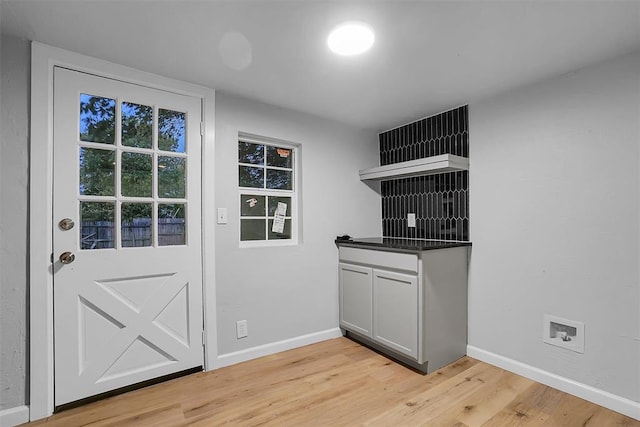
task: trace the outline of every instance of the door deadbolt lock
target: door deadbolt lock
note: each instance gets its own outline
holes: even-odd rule
[[[62,253],[59,257],[60,262],[63,264],[68,264],[72,263],[75,259],[75,255],[71,252],[67,252],[69,251]]]
[[[61,220],[60,220],[58,226],[59,224],[59,228],[66,231],[67,230],[69,230],[73,228],[75,224],[73,220],[69,218],[65,218]]]

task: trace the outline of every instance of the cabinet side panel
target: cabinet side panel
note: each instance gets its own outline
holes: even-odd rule
[[[464,247],[422,252],[424,295],[423,305],[425,322],[423,326],[423,354],[428,362],[429,373],[454,361],[466,354],[467,338],[467,308],[468,294],[467,283],[468,261],[467,254],[468,248]]]

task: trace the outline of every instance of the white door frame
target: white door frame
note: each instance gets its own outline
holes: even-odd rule
[[[204,324],[205,338],[204,370],[217,369],[218,361],[216,314],[215,255],[214,223],[206,218],[215,218],[214,179],[214,167],[215,91],[209,88],[178,81],[39,43],[32,41],[31,50],[30,184],[29,231],[29,306],[30,330],[29,341],[30,421],[50,416],[54,411],[53,292],[53,276],[50,259],[53,248],[52,234],[53,112],[53,68],[59,66],[117,80],[195,97],[202,99],[203,129],[202,158],[202,248]]]

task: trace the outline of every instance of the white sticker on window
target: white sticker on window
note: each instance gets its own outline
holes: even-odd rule
[[[258,201],[256,198],[249,198],[251,199],[247,199],[246,201],[249,205],[250,208],[252,208],[257,205]]]
[[[272,232],[275,233],[281,234],[284,232],[285,218],[287,207],[286,203],[279,202],[276,210],[272,228]]]

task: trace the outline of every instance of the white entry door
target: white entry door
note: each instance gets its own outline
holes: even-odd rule
[[[201,190],[201,99],[167,92],[60,68],[54,68],[54,116],[53,225],[55,406],[61,405],[140,382],[203,365],[202,329]]]

